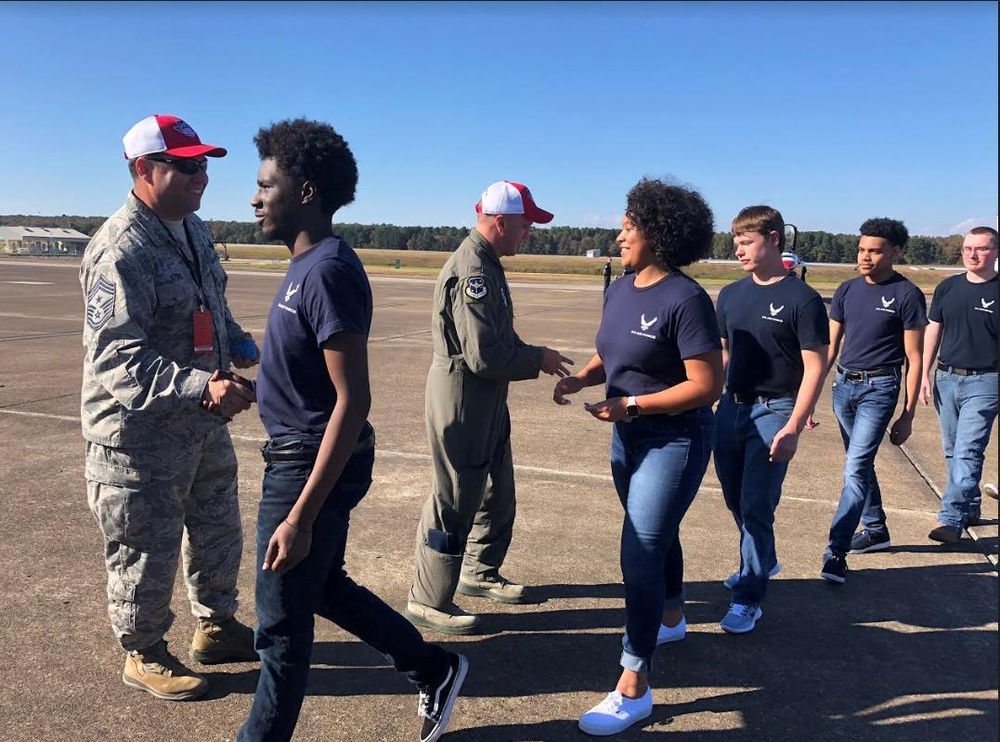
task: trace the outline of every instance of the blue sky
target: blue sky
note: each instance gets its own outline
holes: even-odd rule
[[[120,138],[133,123],[154,112],[180,115],[208,142],[229,148],[229,157],[213,162],[201,217],[252,221],[250,201],[259,162],[251,139],[261,126],[299,116],[328,121],[348,140],[360,166],[357,201],[337,214],[334,221],[407,225],[472,225],[477,197],[491,181],[506,179],[527,183],[541,206],[555,213],[554,225],[617,227],[628,189],[642,176],[664,177],[699,188],[713,208],[720,232],[746,204],[769,203],[802,229],[852,233],[872,215],[904,219],[912,234],[944,235],[996,222],[998,195],[998,4],[993,2],[905,3],[293,3],[1,3],[4,66],[0,70],[0,213],[108,215],[121,204],[130,186]]]

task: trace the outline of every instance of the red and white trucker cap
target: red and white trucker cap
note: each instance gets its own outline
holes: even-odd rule
[[[522,215],[531,222],[544,224],[550,222],[554,218],[553,214],[538,207],[535,203],[528,188],[522,184],[508,181],[499,181],[492,184],[485,190],[476,206],[476,213],[492,215],[509,214]]]
[[[186,122],[176,116],[156,114],[143,119],[134,125],[123,137],[125,159],[129,159],[156,153],[161,153],[181,158],[212,157],[224,157],[227,153],[226,149],[218,146],[203,144],[197,134]]]

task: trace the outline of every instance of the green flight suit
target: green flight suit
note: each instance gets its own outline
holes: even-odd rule
[[[484,236],[474,229],[448,260],[436,280],[432,321],[433,358],[426,385],[425,408],[433,471],[433,489],[424,507],[417,532],[415,579],[409,596],[412,601],[442,610],[451,603],[462,570],[471,578],[499,571],[511,541],[515,512],[515,487],[510,441],[510,420],[507,402],[509,381],[538,378],[544,349],[525,344],[514,331],[512,302],[503,267],[496,253]]]

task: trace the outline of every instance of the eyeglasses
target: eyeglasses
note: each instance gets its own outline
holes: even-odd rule
[[[207,170],[208,162],[207,158],[200,159],[182,158],[176,158],[164,156],[158,157],[146,156],[145,159],[170,165],[184,175],[193,175]]]
[[[985,254],[991,251],[996,249],[996,247],[990,246],[985,246],[967,247],[963,246],[961,250],[963,254],[967,254],[968,255],[974,253]]]

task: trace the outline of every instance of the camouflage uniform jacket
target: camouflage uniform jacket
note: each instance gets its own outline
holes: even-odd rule
[[[125,205],[107,220],[89,242],[81,264],[80,280],[87,309],[82,340],[86,351],[83,368],[81,410],[83,437],[90,442],[111,447],[147,446],[175,437],[201,436],[225,422],[204,410],[199,404],[212,371],[230,366],[229,344],[243,335],[242,328],[235,322],[224,299],[227,280],[205,224],[193,214],[183,220],[197,263],[150,209],[131,193]],[[194,354],[193,314],[201,305],[212,314],[213,349],[210,353]],[[195,280],[196,265],[200,267],[202,289]]]
[[[483,235],[474,229],[447,261],[436,282],[432,328],[432,341],[436,364],[466,371],[487,379],[505,382],[537,378],[540,372],[543,353],[542,347],[528,345],[521,340],[514,329],[514,312],[504,269],[492,246]]]

